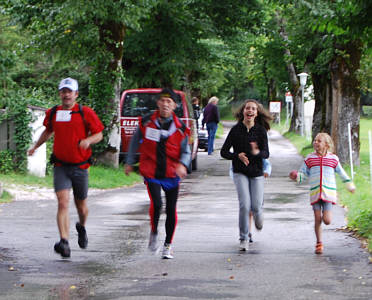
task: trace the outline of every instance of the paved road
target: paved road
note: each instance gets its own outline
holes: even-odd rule
[[[307,186],[300,187],[286,178],[289,171],[298,167],[301,160],[291,144],[275,132],[270,132],[271,162],[274,170],[265,187],[265,222],[263,231],[253,233],[254,241],[247,253],[238,252],[238,207],[234,186],[228,175],[229,162],[221,159],[218,152],[210,156],[203,152],[199,153],[199,171],[192,174],[182,183],[178,208],[178,225],[174,240],[175,260],[162,260],[146,251],[149,228],[147,211],[148,203],[144,186],[140,184],[130,188],[107,191],[90,197],[90,215],[88,223],[89,245],[88,250],[80,250],[77,245],[77,237],[72,227],[71,232],[72,258],[65,261],[51,251],[57,235],[55,221],[56,201],[49,199],[24,199],[0,206],[0,299],[63,299],[237,299],[372,299],[372,265],[368,263],[368,254],[360,246],[360,242],[339,229],[345,225],[344,212],[341,207],[334,207],[334,222],[324,230],[325,254],[318,256],[314,254],[313,214],[308,201]],[[71,205],[72,223],[78,219]],[[164,239],[163,215],[160,231]],[[217,148],[221,146],[222,140],[216,140]]]

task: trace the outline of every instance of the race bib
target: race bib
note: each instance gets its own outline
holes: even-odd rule
[[[71,111],[69,110],[58,110],[56,113],[56,122],[67,122],[71,121]]]
[[[148,127],[146,129],[145,138],[156,142],[160,141],[160,139],[161,131],[159,130]]]

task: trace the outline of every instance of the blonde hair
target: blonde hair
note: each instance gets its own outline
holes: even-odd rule
[[[208,102],[208,104],[211,103],[216,103],[220,100],[215,96],[214,96],[210,98]]]
[[[328,146],[328,151],[333,153],[334,151],[334,145],[333,141],[331,137],[328,133],[322,132],[321,132],[317,134],[315,138],[319,136],[319,137],[323,137],[325,141],[325,142]]]

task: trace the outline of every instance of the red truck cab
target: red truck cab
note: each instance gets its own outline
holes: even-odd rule
[[[125,159],[127,154],[131,138],[139,123],[139,117],[152,113],[157,109],[156,101],[161,89],[159,88],[139,88],[135,89],[125,90],[122,94],[120,102],[120,116],[121,138],[121,148],[120,155],[121,159]],[[198,137],[195,120],[193,117],[193,110],[190,101],[188,101],[185,93],[178,90],[173,90],[178,96],[176,100],[177,106],[174,113],[182,120],[191,131],[189,142],[192,153],[192,163],[189,169],[196,170],[197,166]]]

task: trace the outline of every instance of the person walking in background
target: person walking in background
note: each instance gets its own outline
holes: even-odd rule
[[[166,88],[162,90],[158,97],[157,102],[158,110],[151,114],[140,119],[139,126],[136,130],[131,140],[127,158],[124,168],[127,175],[133,171],[133,165],[135,162],[135,154],[138,148],[140,153],[139,166],[139,170],[144,179],[150,199],[150,211],[151,229],[149,243],[149,249],[156,253],[159,247],[158,242],[158,224],[162,207],[161,192],[161,188],[165,192],[166,204],[166,221],[165,223],[166,235],[162,256],[165,260],[173,258],[173,252],[171,246],[176,226],[177,220],[176,204],[177,202],[180,180],[187,175],[187,169],[191,161],[191,151],[188,142],[188,138],[190,131],[182,121],[178,118],[174,112],[176,105],[176,95],[174,91]]]
[[[256,229],[261,230],[263,226],[263,214],[262,210],[264,186],[263,167],[263,159],[269,158],[269,150],[267,132],[270,128],[269,122],[273,119],[259,102],[253,99],[247,99],[241,106],[235,115],[238,122],[230,131],[221,149],[221,156],[226,159],[232,160],[233,174],[233,180],[237,190],[239,205],[239,232],[240,244],[239,248],[242,252],[248,250],[249,218],[250,213],[252,210]],[[229,151],[233,147],[233,152]]]
[[[103,137],[102,132],[104,127],[96,114],[91,108],[79,105],[76,101],[79,94],[78,89],[78,83],[75,79],[69,78],[65,78],[60,83],[58,89],[62,104],[47,110],[43,125],[46,127],[36,143],[28,152],[28,155],[33,155],[37,148],[54,135],[53,152],[51,162],[54,163],[54,187],[58,202],[57,221],[60,237],[60,241],[54,245],[54,250],[63,257],[70,257],[69,236],[69,195],[72,187],[76,207],[79,217],[79,222],[76,223],[76,229],[78,233],[78,243],[81,248],[86,248],[88,244],[88,239],[85,227],[88,214],[87,200],[88,188],[88,170],[92,153],[90,146],[101,141]]]
[[[196,126],[198,130],[199,128],[199,124],[198,119],[199,121],[201,110],[200,112],[199,99],[197,97],[193,97],[192,100],[192,104],[194,116],[194,118],[196,121]]]
[[[314,213],[314,227],[316,238],[315,254],[323,254],[322,230],[321,227],[322,221],[326,226],[331,223],[332,216],[331,212],[332,206],[337,202],[336,179],[335,174],[338,173],[349,191],[353,193],[355,192],[355,186],[342,167],[337,156],[332,153],[334,148],[332,138],[326,133],[318,133],[313,142],[314,152],[310,154],[305,158],[304,162],[299,171],[293,171],[288,175],[291,179],[301,183],[308,179],[310,184],[310,204],[312,205]]]
[[[204,123],[206,126],[208,133],[208,155],[212,154],[214,150],[214,141],[217,129],[218,124],[220,120],[219,110],[217,105],[219,100],[217,97],[214,96],[209,99],[208,104],[204,109],[203,114],[202,126],[204,127]]]

